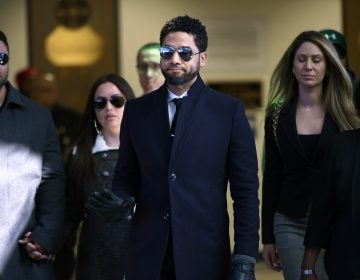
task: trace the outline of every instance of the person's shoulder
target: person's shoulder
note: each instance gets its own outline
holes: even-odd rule
[[[137,107],[148,106],[148,104],[154,102],[158,102],[157,100],[161,99],[164,93],[163,92],[160,88],[152,92],[148,93],[136,98],[129,100],[126,102],[126,106],[131,107]]]
[[[206,93],[206,103],[211,106],[208,108],[212,108],[220,114],[223,115],[235,116],[244,115],[245,113],[245,105],[242,99],[237,97],[235,97],[226,93],[218,91],[208,87],[208,89]]]
[[[337,141],[349,141],[353,139],[355,140],[358,137],[360,137],[360,128],[356,128],[358,129],[354,129],[343,131],[338,133],[335,137]]]
[[[9,92],[11,95],[11,102],[12,102],[17,105],[18,108],[21,108],[20,112],[21,111],[27,114],[31,114],[31,116],[35,116],[40,115],[42,116],[47,115],[51,118],[50,111],[46,108],[38,103],[32,100],[21,93],[16,89],[12,87],[11,87]]]
[[[217,101],[215,102],[220,102],[226,104],[239,104],[243,105],[243,100],[242,102],[241,98],[237,98],[226,93],[218,91],[209,87],[207,87],[207,95],[208,97],[213,99]]]

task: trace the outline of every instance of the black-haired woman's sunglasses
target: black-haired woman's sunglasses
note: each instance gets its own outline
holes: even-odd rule
[[[93,104],[94,108],[97,109],[102,109],[106,107],[108,100],[114,107],[119,108],[121,108],[125,103],[125,98],[119,95],[112,95],[109,100],[105,97],[98,97],[94,99]]]

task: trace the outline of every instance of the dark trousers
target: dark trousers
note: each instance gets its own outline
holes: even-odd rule
[[[54,264],[54,269],[56,277],[56,280],[71,280],[74,272],[75,266],[75,259],[74,248],[76,244],[77,239],[77,235],[75,233],[74,236],[65,243],[58,252],[55,257]]]
[[[176,280],[175,269],[174,258],[173,254],[173,250],[172,233],[170,232],[166,251],[162,268],[160,280]]]

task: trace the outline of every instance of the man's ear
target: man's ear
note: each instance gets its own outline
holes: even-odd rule
[[[201,53],[200,54],[200,67],[204,67],[206,63],[207,57],[207,52],[203,52]]]

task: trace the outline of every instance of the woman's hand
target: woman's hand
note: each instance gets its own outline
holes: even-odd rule
[[[262,253],[264,261],[269,268],[275,271],[281,271],[281,265],[279,261],[277,259],[276,252],[276,248],[275,244],[264,244],[263,247],[263,253]]]

